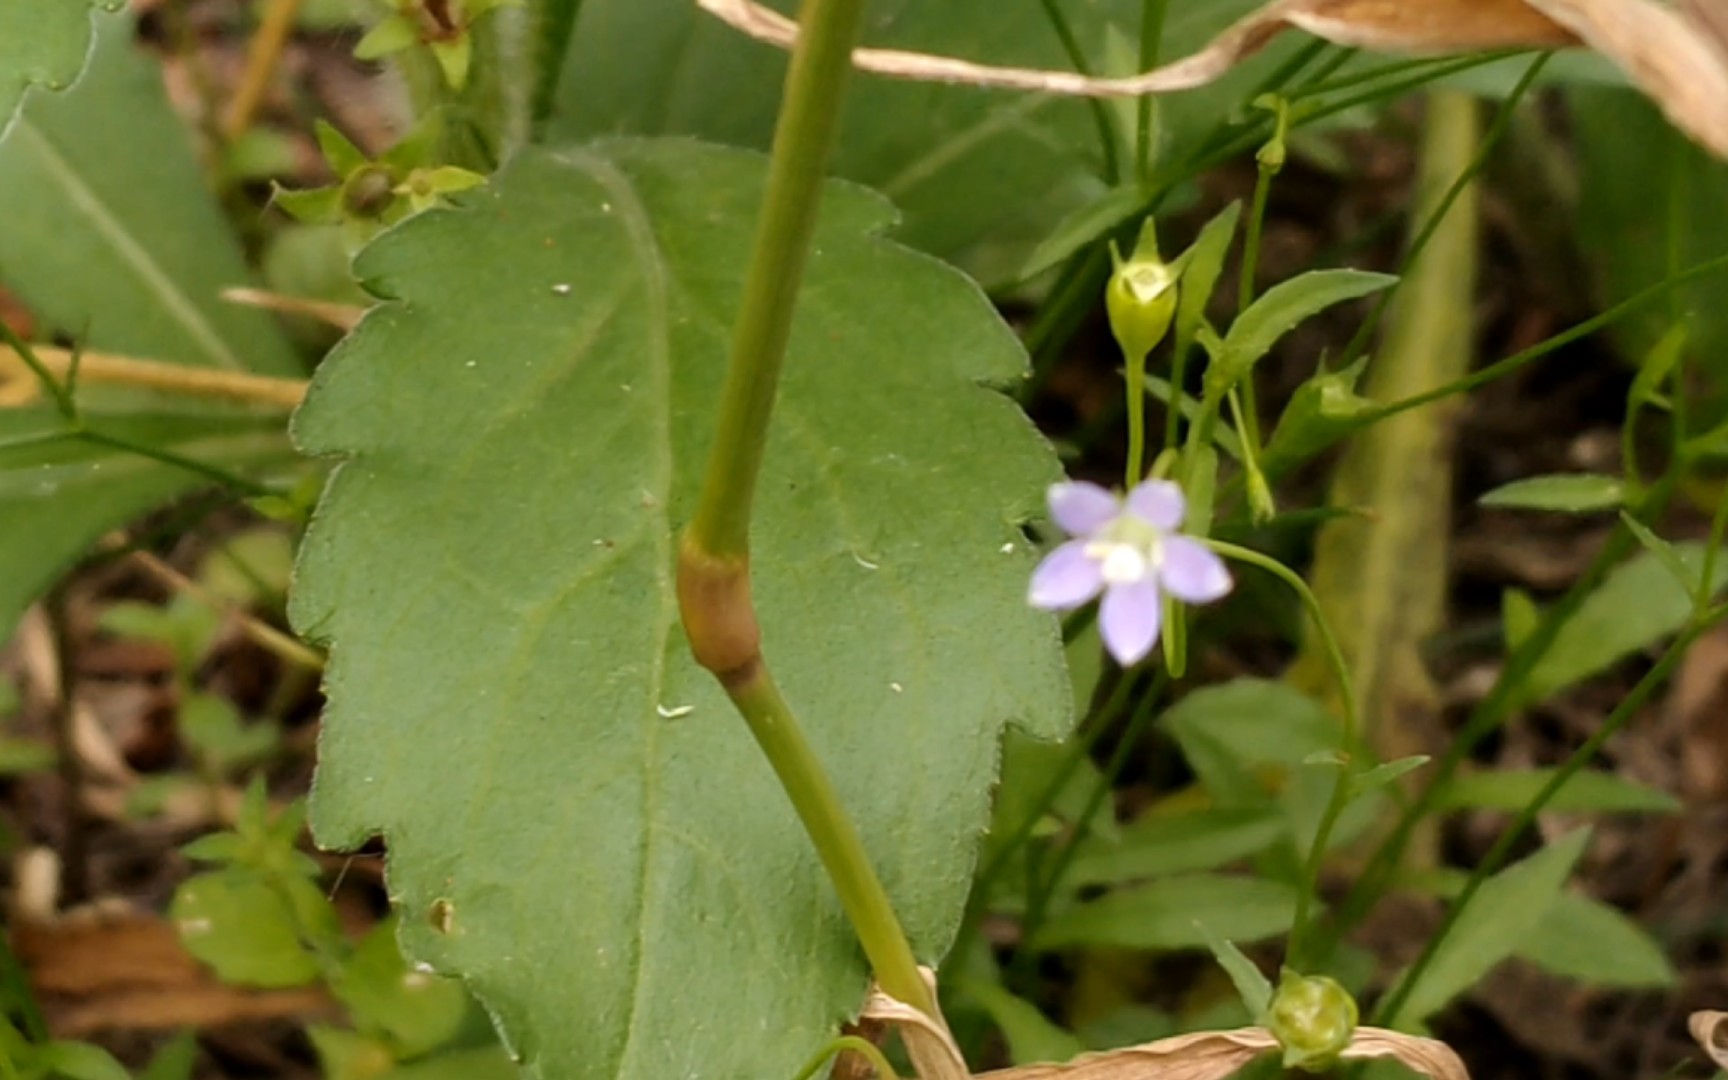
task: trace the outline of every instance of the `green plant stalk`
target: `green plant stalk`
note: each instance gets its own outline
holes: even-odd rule
[[[1565,784],[1594,759],[1606,742],[1624,727],[1677,666],[1692,643],[1728,615],[1728,605],[1719,605],[1698,615],[1585,742],[1565,762],[1531,802],[1523,808],[1476,867],[1455,901],[1451,904],[1441,924],[1393,992],[1377,1005],[1374,1016],[1378,1022],[1397,1024],[1398,1013],[1437,954],[1439,948],[1479,889],[1502,865],[1545,806]]]
[[[1518,693],[1564,627],[1616,564],[1632,550],[1636,542],[1630,531],[1620,525],[1576,583],[1545,613],[1535,630],[1511,656],[1487,696],[1475,707],[1461,731],[1450,741],[1432,771],[1428,786],[1401,816],[1388,837],[1374,853],[1339,907],[1329,943],[1360,921],[1374,901],[1385,890],[1401,860],[1406,842],[1417,825],[1433,810],[1442,791],[1479,742],[1503,723],[1518,706]],[[1640,509],[1642,517],[1655,516],[1665,504],[1675,484],[1671,475],[1654,487]]]
[[[1313,947],[1319,917],[1313,913],[1313,900],[1317,897],[1321,867],[1337,823],[1348,804],[1354,769],[1351,763],[1360,729],[1349,671],[1341,647],[1315,594],[1299,575],[1275,559],[1248,548],[1209,538],[1205,543],[1222,556],[1252,565],[1276,576],[1298,595],[1320,634],[1325,655],[1340,689],[1341,747],[1348,760],[1338,770],[1331,796],[1321,818],[1305,863],[1287,950],[1287,965],[1300,970],[1318,954]]]
[[[1146,414],[1146,397],[1145,384],[1148,353],[1142,352],[1137,355],[1128,355],[1125,373],[1128,444],[1125,472],[1125,488],[1131,490],[1145,477]]]
[[[798,293],[812,246],[828,161],[837,133],[842,95],[851,69],[850,51],[860,35],[865,0],[806,0],[771,156],[767,188],[719,409],[717,427],[695,513],[682,541],[679,570],[680,608],[697,661],[714,673],[744,718],[807,830],[884,992],[934,1017],[936,1004],[858,832],[820,762],[764,664],[748,584],[749,529],[754,495]]]
[[[1101,155],[1101,169],[1105,182],[1113,186],[1120,181],[1121,173],[1119,158],[1120,139],[1113,115],[1107,103],[1102,98],[1088,98],[1087,102],[1098,132]],[[1069,21],[1056,0],[1039,0],[1045,15],[1075,70],[1080,74],[1090,76],[1094,73]]]
[[[1148,71],[1154,68],[1159,57],[1169,0],[1143,0],[1139,57],[1139,70]],[[1151,179],[1153,157],[1153,119],[1155,103],[1152,95],[1142,95],[1137,103],[1135,153],[1137,175],[1143,182]]]
[[[795,807],[841,899],[841,903],[866,952],[882,988],[892,996],[934,1017],[936,1009],[892,905],[876,874],[853,821],[845,811],[827,773],[765,667],[759,667],[748,681],[727,689]]]
[[[859,1036],[839,1036],[821,1049],[796,1076],[794,1080],[812,1080],[830,1059],[841,1053],[850,1052],[866,1059],[875,1070],[879,1080],[899,1080],[898,1075],[880,1049],[873,1043]]]
[[[859,35],[865,7],[863,0],[807,0],[772,151],[764,206],[732,342],[730,363],[721,398],[716,434],[688,537],[705,552],[720,558],[745,558],[755,488],[766,443],[768,426],[791,329],[793,311],[812,245],[828,160],[838,131],[841,100],[850,70],[850,51]]]
[[[1093,822],[1114,790],[1116,782],[1156,714],[1155,709],[1169,680],[1167,672],[1158,671],[1133,711],[1111,756],[1073,825],[1072,834],[1060,849],[1049,872],[1035,890],[1029,890],[1023,928],[1027,937],[1031,936],[1042,923],[1052,900],[1090,831]]]

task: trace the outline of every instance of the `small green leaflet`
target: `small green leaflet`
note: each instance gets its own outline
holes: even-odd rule
[[[384,234],[358,259],[359,276],[388,297],[321,369],[295,430],[306,450],[344,456],[302,552],[292,614],[300,630],[334,646],[312,824],[321,843],[347,847],[384,833],[407,954],[465,978],[534,1074],[559,1080],[790,1077],[864,998],[866,967],[810,844],[743,725],[709,675],[694,666],[679,628],[672,574],[675,535],[693,506],[766,167],[760,156],[667,139],[518,154],[492,184]],[[1064,731],[1072,706],[1055,621],[1024,602],[1034,556],[1019,529],[1059,471],[1049,447],[997,387],[1024,376],[1025,354],[973,283],[877,236],[891,210],[868,193],[839,184],[830,192],[793,335],[755,513],[753,567],[766,654],[861,831],[921,958],[936,961],[950,943],[966,897],[1005,722],[1048,738]]]

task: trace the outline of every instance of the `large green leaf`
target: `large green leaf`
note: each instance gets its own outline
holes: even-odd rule
[[[1099,133],[1088,106],[1075,100],[863,77],[854,85],[834,171],[882,190],[906,213],[905,241],[958,262],[992,282],[1016,275],[1029,253],[1076,209],[1104,196]],[[691,0],[584,0],[552,129],[563,136],[603,133],[687,134],[734,145],[763,147],[772,130],[784,69],[783,57],[699,12]],[[875,0],[868,26],[870,44],[958,55],[982,61],[1068,69],[1072,66],[1039,0]],[[1162,142],[1167,160],[1187,154],[1225,118],[1272,61],[1268,57],[1204,90],[1167,97],[1160,102]],[[1141,0],[1095,0],[1060,5],[1095,68],[1138,37]],[[1169,58],[1193,50],[1261,0],[1172,0],[1166,22],[1163,54]],[[770,6],[790,12],[794,4],[779,0]],[[1119,49],[1105,48],[1114,33]]]
[[[312,822],[320,842],[341,847],[386,835],[407,953],[467,978],[520,1055],[543,1077],[790,1076],[864,993],[864,964],[806,837],[726,698],[686,654],[673,593],[673,535],[692,507],[765,168],[758,156],[671,140],[519,154],[489,188],[387,233],[360,257],[360,275],[388,297],[322,369],[296,430],[308,450],[345,455],[303,549],[292,610],[297,626],[335,648]],[[1023,602],[1032,555],[1017,527],[1057,471],[1052,453],[1007,399],[987,387],[1022,375],[1024,354],[975,288],[957,274],[872,236],[891,216],[882,201],[842,187],[831,193],[796,326],[757,505],[755,580],[768,657],[859,824],[921,957],[942,956],[965,898],[1004,721],[1055,735],[1072,709],[1053,622]]]
[[[158,69],[134,48],[130,16],[99,16],[96,50],[86,75],[68,93],[31,96],[0,144],[0,284],[27,303],[43,327],[75,336],[91,348],[186,364],[289,374],[296,360],[270,316],[221,303],[216,293],[224,286],[250,280],[240,250],[207,187],[189,136],[168,105]],[[164,501],[210,482],[194,472],[110,453],[85,455],[81,461],[7,453],[0,479],[0,640],[8,636],[19,612],[54,576],[103,534]],[[279,433],[272,444],[254,426],[246,448],[228,446],[216,437],[230,428],[207,411],[173,420],[95,415],[92,425],[105,430],[119,424],[158,448],[207,443],[194,453],[228,467],[287,456],[287,442]],[[52,423],[42,414],[0,414],[0,438],[40,434]],[[121,412],[141,404],[134,395],[106,401]],[[154,414],[179,405],[165,400],[148,404]]]
[[[4,136],[26,91],[37,86],[52,90],[63,89],[77,76],[90,49],[92,0],[0,0],[0,136]],[[118,0],[105,0],[104,6],[113,9]]]

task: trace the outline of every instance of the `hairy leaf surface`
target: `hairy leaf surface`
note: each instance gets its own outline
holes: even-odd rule
[[[296,427],[306,450],[345,455],[302,552],[293,616],[304,633],[333,643],[330,702],[311,816],[320,842],[341,847],[386,835],[408,953],[468,978],[519,1054],[546,1078],[790,1076],[865,992],[865,967],[812,850],[746,731],[710,678],[689,660],[673,596],[674,537],[693,507],[765,167],[757,156],[670,140],[520,154],[486,190],[388,233],[360,257],[360,276],[387,297],[321,371]],[[989,388],[1023,375],[1023,352],[974,287],[957,274],[873,236],[891,216],[883,202],[851,188],[832,190],[798,317],[758,498],[753,567],[767,655],[855,816],[922,958],[941,957],[964,902],[1004,721],[1056,734],[1071,708],[1054,623],[1023,600],[1032,555],[1018,529],[1057,470],[1052,453],[1007,399]]]

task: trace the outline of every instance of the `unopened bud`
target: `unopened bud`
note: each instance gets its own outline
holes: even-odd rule
[[[1350,1045],[1358,1019],[1358,1007],[1351,995],[1337,981],[1325,976],[1304,976],[1285,970],[1269,1008],[1265,1023],[1284,1050],[1284,1066],[1311,1072],[1323,1072],[1335,1064],[1340,1053]]]

